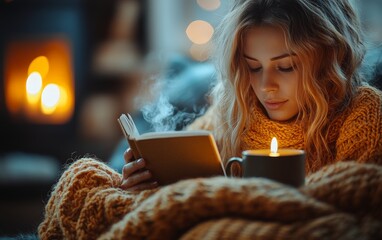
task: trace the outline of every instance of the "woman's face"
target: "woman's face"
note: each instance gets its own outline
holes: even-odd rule
[[[250,84],[258,99],[265,109],[270,119],[280,121],[284,121],[289,120],[296,116],[298,112],[297,95],[298,75],[299,63],[296,55],[287,50],[284,33],[279,28],[268,26],[252,27],[244,36],[244,56],[249,68],[250,74]]]

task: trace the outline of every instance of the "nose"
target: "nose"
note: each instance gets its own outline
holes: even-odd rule
[[[271,72],[265,72],[264,70],[261,82],[261,90],[264,92],[268,92],[277,91],[279,87],[275,77]]]

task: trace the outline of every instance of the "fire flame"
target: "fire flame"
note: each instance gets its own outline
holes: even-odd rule
[[[273,137],[271,143],[270,149],[271,153],[277,153],[278,149],[278,143],[276,137]]]

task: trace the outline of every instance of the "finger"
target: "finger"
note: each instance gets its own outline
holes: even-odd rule
[[[131,191],[139,191],[153,189],[159,187],[158,182],[154,181],[150,182],[147,182],[139,184],[129,188],[124,189],[124,190]]]
[[[152,176],[151,172],[149,170],[145,170],[145,171],[137,173],[134,174],[125,179],[123,179],[121,186],[121,188],[129,188],[139,184],[150,179]]]
[[[133,153],[131,149],[132,148],[127,148],[123,155],[125,162],[126,163],[128,163],[132,161],[133,159]]]
[[[127,163],[124,165],[122,171],[123,179],[126,179],[135,172],[145,167],[146,164],[145,163],[144,159],[140,158],[140,159]]]

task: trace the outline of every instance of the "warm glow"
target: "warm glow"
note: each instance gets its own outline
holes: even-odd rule
[[[45,78],[45,77],[49,71],[49,62],[47,58],[48,57],[42,56],[38,56],[40,57],[36,57],[30,64],[28,68],[28,74],[30,74],[34,72],[38,72],[40,74],[41,78]]]
[[[273,137],[271,141],[271,145],[270,150],[271,148],[271,153],[277,153],[278,147],[278,143],[276,137]]]
[[[42,80],[41,75],[37,72],[32,72],[28,77],[26,81],[26,92],[27,102],[32,105],[36,105],[40,99],[40,95],[42,84]]]
[[[64,39],[60,38],[53,38],[51,39],[42,39],[38,41],[25,39],[18,41],[12,41],[7,44],[5,58],[5,97],[7,110],[12,117],[24,119],[33,123],[46,124],[62,124],[68,122],[71,118],[74,112],[75,94],[71,54],[70,43]]]
[[[58,104],[60,97],[60,91],[59,87],[55,84],[48,84],[44,89],[42,93],[41,100],[41,104],[42,110],[43,112],[48,114],[52,113]]]
[[[220,0],[197,0],[198,5],[204,9],[210,11],[211,11],[215,10],[219,8],[221,4]]]
[[[28,77],[26,83],[26,88],[27,94],[35,95],[39,93],[41,89],[42,85],[42,79],[41,75],[37,72],[32,72]]]
[[[204,44],[208,42],[211,38],[214,32],[214,27],[213,29],[212,25],[205,21],[199,20],[197,20],[192,22],[187,26],[186,33],[188,37],[193,43],[198,44]]]
[[[276,137],[273,137],[271,142],[270,151],[270,156],[279,156],[278,149],[278,143]]]

